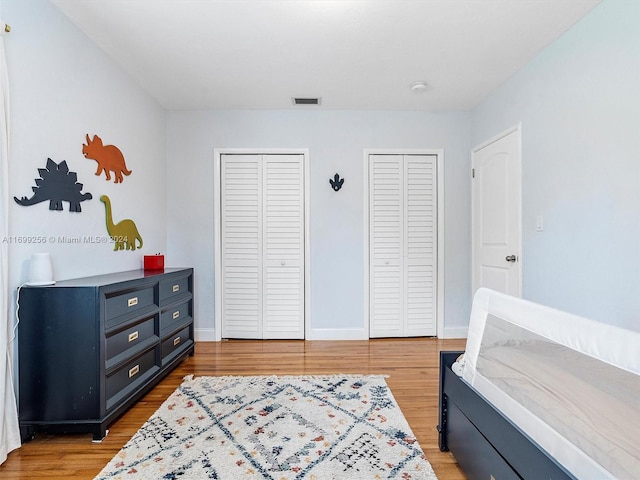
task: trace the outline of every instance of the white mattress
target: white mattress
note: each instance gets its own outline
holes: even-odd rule
[[[474,299],[462,377],[578,479],[635,479],[640,477],[640,334],[572,315],[486,289],[479,289]]]

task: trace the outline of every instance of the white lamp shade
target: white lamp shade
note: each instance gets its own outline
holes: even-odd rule
[[[53,278],[53,271],[50,253],[33,253],[30,258],[29,277],[28,285],[50,285],[55,284],[55,280]]]

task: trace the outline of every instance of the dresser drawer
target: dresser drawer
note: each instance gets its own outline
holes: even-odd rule
[[[156,334],[156,320],[157,316],[153,315],[134,324],[106,338],[106,352],[107,368],[110,360],[125,352],[134,351],[142,345],[152,342],[158,338]]]
[[[166,280],[161,280],[159,288],[160,304],[166,304],[177,296],[189,293],[189,281],[190,277],[182,277]]]
[[[172,354],[187,347],[188,346],[193,344],[193,340],[191,334],[191,325],[188,325],[176,333],[170,336],[162,342],[161,353],[164,365],[166,360],[169,360]]]
[[[168,332],[182,324],[188,322],[190,318],[191,305],[191,301],[186,301],[186,302],[176,305],[161,312],[160,317],[160,335],[162,336],[166,332]]]
[[[157,369],[156,360],[156,349],[153,348],[127,363],[106,378],[106,387],[107,409],[111,407],[113,403],[117,403],[119,397],[118,393],[128,391],[127,387],[134,387],[145,379],[149,373]]]
[[[114,322],[108,322],[115,318],[147,308],[155,305],[154,286],[148,288],[123,292],[119,292],[112,295],[107,294],[105,303],[106,307],[105,315],[107,324]]]

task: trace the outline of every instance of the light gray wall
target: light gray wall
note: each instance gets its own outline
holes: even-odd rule
[[[469,198],[470,187],[469,120],[467,113],[447,113],[322,111],[309,109],[300,111],[230,111],[168,112],[168,259],[171,264],[196,266],[196,327],[201,338],[213,338],[214,313],[214,200],[214,148],[309,148],[310,168],[311,330],[345,331],[364,327],[363,206],[364,202],[363,153],[366,148],[444,148],[445,241],[444,304],[445,328],[459,336],[465,336],[470,307]],[[328,181],[336,172],[346,180],[338,194],[332,190]]]
[[[64,159],[83,185],[82,191],[91,193],[94,198],[81,203],[82,213],[68,212],[68,203],[64,202],[64,211],[50,211],[48,201],[28,207],[17,205],[12,198],[2,199],[9,202],[10,230],[1,234],[10,239],[10,292],[27,279],[30,254],[34,252],[50,252],[56,280],[141,268],[143,254],[166,250],[166,117],[164,109],[141,89],[94,44],[47,0],[0,0],[2,19],[11,25],[13,31],[4,38],[10,86],[11,120],[11,156],[9,168],[11,197],[31,196],[39,168],[44,168],[48,157],[59,163]],[[86,133],[100,135],[107,144],[115,144],[122,150],[128,167],[133,173],[120,184],[106,181],[104,174],[96,177],[97,162],[83,158],[82,147]],[[114,252],[112,243],[85,243],[84,237],[103,238],[107,235],[104,204],[98,199],[104,193],[112,199],[114,220],[129,218],[135,221],[144,241],[143,250]],[[80,238],[81,243],[62,243],[59,237]]]
[[[83,213],[50,212],[45,204],[21,208],[10,199],[10,230],[2,235],[29,237],[104,235],[104,209],[98,198],[103,193],[112,197],[116,217],[133,218],[141,230],[146,248],[132,252],[113,252],[109,245],[11,244],[10,291],[26,279],[29,255],[37,250],[51,252],[57,279],[139,268],[143,253],[167,252],[167,265],[196,267],[196,326],[207,334],[213,326],[213,148],[309,148],[311,164],[311,266],[313,327],[332,329],[359,327],[363,322],[363,148],[443,148],[445,171],[445,327],[454,332],[465,331],[470,307],[470,209],[469,148],[522,121],[523,145],[524,297],[608,322],[636,328],[640,297],[640,204],[639,119],[640,38],[633,20],[640,17],[639,2],[607,0],[470,113],[280,111],[165,112],[46,0],[0,0],[0,12],[14,29],[5,39],[11,89],[13,158],[10,168],[12,196],[29,195],[38,171],[49,157],[66,161],[95,199],[82,203]],[[83,158],[80,149],[86,133],[97,133],[121,147],[134,174],[118,186],[94,175],[96,163]],[[338,195],[330,189],[327,180],[337,172],[347,180]],[[535,233],[535,216],[544,215],[545,232]]]
[[[640,1],[606,0],[557,41],[546,49],[516,75],[495,91],[471,113],[472,145],[477,145],[515,124],[522,122],[523,248],[523,297],[587,317],[640,331],[640,28]],[[536,216],[544,216],[544,230],[536,233]]]

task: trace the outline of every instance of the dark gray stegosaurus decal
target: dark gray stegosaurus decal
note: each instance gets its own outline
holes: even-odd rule
[[[38,170],[40,178],[35,179],[36,186],[32,188],[34,194],[31,198],[23,197],[20,199],[14,197],[15,202],[24,206],[29,206],[49,200],[49,210],[63,210],[63,201],[69,202],[69,212],[81,212],[80,202],[93,198],[90,193],[81,193],[84,184],[77,182],[77,173],[69,171],[66,161],[56,164],[52,159],[48,158],[46,168]]]

